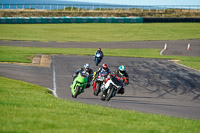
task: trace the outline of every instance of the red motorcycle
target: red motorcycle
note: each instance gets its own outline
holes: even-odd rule
[[[106,80],[109,73],[105,71],[101,71],[103,72],[99,72],[99,74],[94,80],[93,88],[94,90],[94,95],[97,96],[98,96],[98,95],[101,91],[104,85]]]

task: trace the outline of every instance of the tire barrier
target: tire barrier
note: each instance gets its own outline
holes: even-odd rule
[[[30,24],[47,23],[143,23],[143,18],[139,17],[0,17],[0,24]]]
[[[200,22],[200,18],[143,18],[143,23],[170,23],[185,22],[198,22],[199,23]]]

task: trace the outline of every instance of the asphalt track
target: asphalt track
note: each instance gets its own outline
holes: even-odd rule
[[[80,56],[70,55],[72,56],[57,55],[52,58],[54,60],[49,68],[44,67],[24,66],[13,64],[0,64],[0,76],[1,76],[24,81],[42,86],[54,90],[56,82],[56,92],[58,97],[64,99],[73,100],[84,103],[101,105],[116,108],[132,110],[143,112],[167,115],[177,117],[183,117],[195,119],[200,119],[200,72],[177,64],[167,60],[156,59],[136,58],[114,57],[105,57],[101,64],[105,62],[109,64],[111,71],[113,71],[118,68],[118,66],[122,64],[126,66],[130,79],[130,83],[127,87],[124,95],[118,95],[110,100],[109,102],[101,101],[99,96],[94,96],[92,88],[86,89],[84,93],[80,95],[75,99],[72,98],[69,88],[72,80],[71,76],[75,70],[87,63],[91,64],[93,69],[97,71],[97,67],[94,64],[92,56]],[[71,42],[64,43],[50,42],[33,42],[11,41],[0,41],[0,46],[13,46],[46,47],[60,47],[99,48],[97,47],[106,48],[157,48],[161,49],[164,47],[164,43],[168,43],[168,50],[163,53],[164,54],[194,56],[200,56],[200,40],[182,40],[178,41],[162,41],[128,42],[89,43]],[[191,50],[187,51],[187,43],[191,43]],[[55,72],[55,82],[53,82],[53,72]]]

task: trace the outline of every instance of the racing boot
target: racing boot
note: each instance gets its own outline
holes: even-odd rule
[[[124,88],[121,88],[118,92],[117,94],[124,94],[125,91]]]

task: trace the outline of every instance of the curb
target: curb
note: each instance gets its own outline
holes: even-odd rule
[[[46,67],[50,67],[52,60],[51,59],[51,55],[43,55],[37,54],[37,56],[36,54],[34,58],[33,56],[32,63],[23,63],[9,62],[0,62],[1,63],[12,64],[16,64],[26,66],[33,66]]]

